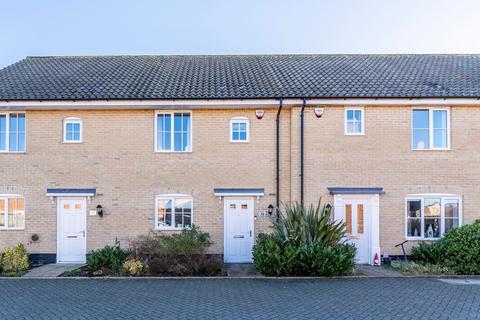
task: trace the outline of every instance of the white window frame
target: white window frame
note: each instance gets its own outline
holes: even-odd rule
[[[172,221],[174,221],[175,209],[175,199],[189,199],[191,202],[191,226],[193,226],[194,220],[194,204],[192,195],[180,194],[162,194],[155,197],[155,203],[154,224],[155,222],[154,229],[157,230],[179,230],[190,229],[189,227],[185,228],[180,228],[172,226],[158,226],[158,200],[172,200]]]
[[[70,118],[65,118],[63,122],[63,143],[82,143],[83,141],[83,122],[80,118],[68,117]],[[80,126],[80,140],[67,140],[67,124],[79,124]]]
[[[344,111],[344,134],[347,135],[354,135],[352,136],[359,135],[365,135],[365,115],[364,117],[365,112],[363,107],[346,107]],[[348,122],[347,112],[349,111],[360,111],[361,113],[361,131],[359,132],[348,132]]]
[[[193,150],[193,116],[191,110],[173,110],[175,111],[169,110],[155,110],[154,121],[154,152],[159,153],[191,153]],[[178,151],[174,150],[174,113],[190,113],[190,149],[183,151]],[[157,140],[158,133],[157,129],[158,115],[161,114],[171,114],[171,150],[164,150],[158,149],[158,145]]]
[[[450,108],[438,108],[420,107],[412,108],[411,115],[411,147],[413,151],[434,151],[451,150],[451,132],[450,121],[451,123],[450,116]],[[415,110],[427,110],[429,113],[429,148],[417,149],[414,144],[414,134],[413,119],[413,115]],[[434,111],[446,111],[447,115],[447,146],[444,148],[434,147],[434,136],[433,119],[433,115]]]
[[[246,143],[250,142],[250,122],[248,118],[244,117],[235,117],[230,120],[230,132],[229,130],[230,138],[230,142],[233,143]],[[242,124],[246,124],[246,140],[234,140],[233,137],[233,124],[237,124],[235,123]]]
[[[26,201],[24,196],[23,195],[11,194],[0,194],[0,200],[4,200],[5,202],[5,222],[6,226],[0,226],[0,231],[19,230],[25,230],[26,224],[26,214],[27,216],[26,209]],[[8,226],[9,220],[9,215],[8,200],[11,199],[20,199],[18,198],[23,199],[24,203],[24,210],[25,222],[23,227],[10,227]]]
[[[26,113],[24,112],[19,112],[15,111],[9,112],[2,112],[4,111],[0,112],[0,115],[5,115],[6,117],[6,130],[5,135],[6,133],[5,149],[3,150],[0,149],[0,153],[17,153],[21,154],[22,153],[26,153],[27,147],[27,121]],[[23,114],[25,117],[25,122],[24,139],[25,137],[24,146],[24,151],[10,151],[10,143],[9,145],[10,139],[10,114]]]
[[[405,198],[405,238],[408,240],[431,240],[433,241],[441,239],[444,235],[445,231],[445,200],[457,200],[459,205],[458,220],[458,227],[461,227],[463,224],[463,208],[462,199],[459,195],[443,194],[421,194],[417,195],[410,195]],[[440,218],[441,222],[440,229],[440,238],[429,238],[425,237],[425,229],[424,231],[425,224],[424,207],[424,203],[425,199],[431,199],[434,198],[441,199],[441,214]],[[420,223],[421,233],[419,237],[408,236],[408,201],[421,201],[421,210]]]

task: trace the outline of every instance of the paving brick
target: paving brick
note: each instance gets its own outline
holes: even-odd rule
[[[452,285],[433,278],[390,278],[360,279],[344,278],[342,279],[307,280],[237,279],[175,279],[169,280],[147,279],[90,279],[80,280],[68,279],[50,280],[0,279],[0,320],[18,319],[207,319],[414,319],[478,319],[480,307],[480,285]]]

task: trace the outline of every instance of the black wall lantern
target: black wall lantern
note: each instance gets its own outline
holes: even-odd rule
[[[274,207],[271,203],[268,207],[267,211],[270,217],[271,216],[272,216],[274,208]]]
[[[96,207],[97,214],[101,217],[103,216],[103,208],[99,203]]]

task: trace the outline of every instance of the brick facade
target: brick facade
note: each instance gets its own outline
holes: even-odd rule
[[[87,206],[92,210],[100,203],[106,212],[103,218],[87,215],[87,251],[111,244],[118,238],[124,245],[130,238],[146,233],[154,227],[155,195],[177,193],[193,195],[193,223],[211,234],[213,242],[212,253],[223,253],[223,205],[213,193],[213,188],[265,188],[265,196],[255,202],[255,232],[268,231],[268,218],[258,216],[258,212],[275,203],[275,123],[276,109],[265,107],[265,116],[258,120],[253,109],[238,109],[192,110],[192,153],[154,153],[154,110],[27,111],[26,154],[0,154],[1,171],[0,194],[23,194],[26,201],[26,230],[0,231],[0,245],[9,245],[24,242],[31,253],[56,253],[56,203],[46,196],[46,188],[97,188],[97,194]],[[451,107],[451,151],[411,151],[411,106],[365,106],[365,136],[344,136],[344,106],[327,106],[323,118],[316,118],[310,106],[305,112],[305,203],[317,202],[319,198],[331,202],[327,187],[333,186],[358,187],[383,187],[386,193],[380,196],[380,249],[396,255],[400,252],[393,246],[405,239],[405,195],[416,193],[451,193],[463,198],[463,221],[468,224],[480,217],[476,209],[479,205],[480,151],[474,147],[480,139],[480,130],[475,122],[480,112],[478,107]],[[281,182],[280,197],[283,202],[300,199],[300,106],[283,109],[281,116]],[[83,119],[83,144],[62,144],[63,119],[67,117],[77,117]],[[238,144],[229,141],[229,124],[231,117],[249,117],[250,123],[250,142]],[[39,241],[31,244],[30,237],[35,233],[41,237]]]

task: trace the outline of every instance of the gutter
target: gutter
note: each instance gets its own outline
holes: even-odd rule
[[[103,99],[97,100],[0,100],[0,109],[5,110],[55,110],[80,108],[85,109],[156,109],[181,108],[198,109],[202,108],[221,109],[238,107],[253,108],[273,108],[278,106],[278,99],[253,99],[248,99],[169,99],[161,100],[157,99],[147,100],[143,99],[133,100],[119,100],[121,99],[107,100]],[[417,106],[434,105],[438,106],[453,105],[471,105],[480,106],[480,98],[307,98],[307,102],[312,105],[349,105],[353,106],[372,105],[403,105]],[[301,105],[304,99],[297,99],[299,98],[283,99],[283,106]]]
[[[303,208],[304,205],[304,113],[306,105],[306,99],[303,99],[303,103],[300,115],[300,201]]]
[[[279,221],[280,209],[280,115],[282,110],[283,104],[283,99],[280,99],[280,101],[277,113],[276,120],[276,216],[277,222]]]

